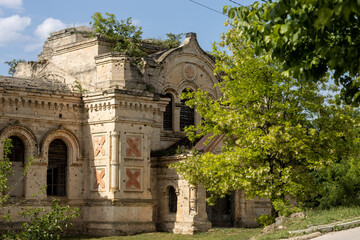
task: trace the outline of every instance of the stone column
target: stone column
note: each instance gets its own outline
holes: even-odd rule
[[[178,183],[180,193],[178,197],[178,207],[176,215],[176,220],[174,224],[173,232],[176,234],[192,234],[196,232],[206,231],[211,228],[211,224],[208,220],[206,209],[206,190],[201,186],[195,186],[188,184],[188,182],[184,180],[179,180]]]
[[[113,132],[112,134],[111,132],[111,152],[110,171],[111,171],[110,176],[111,177],[110,182],[110,190],[113,192],[117,191],[119,188],[119,176],[118,178],[119,169],[118,171],[119,165],[119,141],[118,134],[117,132]]]
[[[173,112],[173,130],[176,131],[180,131],[180,114],[181,104],[179,103],[175,103],[174,109]]]

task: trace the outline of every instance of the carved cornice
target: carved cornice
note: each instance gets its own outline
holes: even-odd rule
[[[40,109],[47,110],[56,110],[66,112],[81,112],[83,108],[83,105],[79,103],[66,102],[62,97],[61,99],[53,98],[45,99],[41,100],[38,98],[33,98],[17,96],[11,96],[1,95],[0,93],[0,106],[5,107],[10,106],[8,107],[13,107],[17,109],[22,108]]]

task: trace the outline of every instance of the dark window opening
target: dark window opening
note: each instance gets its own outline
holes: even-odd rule
[[[66,196],[66,182],[67,160],[67,149],[66,144],[61,140],[57,139],[50,143],[48,154],[47,182],[47,195],[52,196]]]
[[[14,146],[11,149],[11,153],[9,157],[11,162],[20,162],[24,163],[25,153],[25,149],[24,145],[22,141],[19,137],[13,136],[11,138],[10,136],[12,146]]]
[[[176,213],[177,211],[177,195],[174,187],[170,186],[169,189],[169,212],[172,213]]]
[[[170,98],[170,102],[169,103],[166,107],[165,111],[163,115],[163,129],[166,130],[173,130],[173,114],[172,110],[173,106],[173,100],[172,95],[168,93],[164,97]]]
[[[186,100],[182,99],[181,101],[180,118],[180,130],[183,131],[184,131],[185,127],[187,127],[191,125],[194,125],[194,109],[189,107],[185,104]],[[192,92],[192,91],[187,89],[182,92]]]
[[[206,209],[209,221],[211,222],[213,227],[233,227],[234,225],[234,193],[230,194],[232,195],[227,195],[223,198],[218,198],[216,201],[214,206],[206,205]],[[209,197],[210,196],[208,192],[207,193],[207,197]]]

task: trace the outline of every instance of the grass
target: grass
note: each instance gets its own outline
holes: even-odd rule
[[[346,222],[347,220],[360,219],[360,206],[352,206],[348,207],[338,207],[327,210],[309,210],[305,211],[306,218],[302,219],[288,219],[284,224],[285,230],[277,230],[271,234],[260,234],[262,228],[213,228],[207,232],[194,234],[195,235],[177,235],[170,233],[148,233],[129,236],[119,236],[95,238],[88,237],[66,238],[68,240],[78,240],[82,239],[93,240],[151,240],[155,239],[162,240],[185,240],[196,239],[213,240],[217,239],[228,240],[247,240],[251,238],[258,240],[272,240],[290,237],[288,231],[303,229],[313,226],[333,223],[338,222]]]
[[[66,238],[66,240],[78,240],[82,239],[91,240],[155,240],[153,239],[162,240],[188,240],[197,239],[216,240],[220,239],[225,240],[231,240],[235,239],[240,240],[247,240],[254,236],[258,235],[261,231],[261,228],[213,228],[207,232],[199,233],[192,235],[180,235],[169,233],[161,233],[163,232],[155,233],[149,233],[141,234],[130,236],[118,236],[108,237],[94,238],[88,237],[70,238]]]
[[[339,222],[344,222],[355,219],[360,219],[360,206],[350,206],[346,207],[343,206],[339,207],[332,208],[328,210],[322,210],[318,209],[305,211],[305,219],[288,219],[284,224],[285,230],[278,230],[271,234],[266,234],[260,235],[255,238],[258,240],[269,240],[275,239],[286,238],[290,237],[288,231],[298,230],[307,228],[313,226],[328,224]]]

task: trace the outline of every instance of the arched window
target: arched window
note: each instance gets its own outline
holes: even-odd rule
[[[176,213],[177,211],[177,195],[174,187],[172,186],[170,186],[168,192],[169,196],[168,194],[169,202],[169,212],[172,213]]]
[[[11,151],[9,158],[12,164],[13,175],[8,177],[8,182],[9,190],[8,194],[12,197],[23,197],[24,195],[24,176],[23,176],[25,157],[25,146],[23,142],[19,137],[15,136],[10,136],[12,146]]]
[[[25,149],[23,141],[18,137],[16,136],[12,136],[11,138],[10,136],[12,146],[11,153],[9,157],[11,162],[19,162],[24,163],[25,153]]]
[[[170,99],[169,103],[166,107],[165,111],[163,115],[163,129],[166,130],[173,130],[173,99],[172,95],[168,93],[164,97],[168,98]]]
[[[65,143],[59,139],[55,139],[57,140],[52,141],[49,147],[48,154],[47,182],[47,196],[66,196],[66,183],[67,161],[67,147]]]
[[[194,109],[189,107],[185,104],[186,100],[182,99],[181,101],[180,118],[180,130],[184,132],[184,128],[191,125],[194,125]],[[182,92],[192,92],[192,90],[186,89]]]

